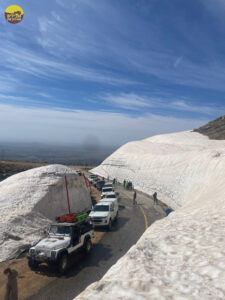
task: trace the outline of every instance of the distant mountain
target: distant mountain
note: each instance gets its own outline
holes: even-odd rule
[[[194,132],[198,132],[209,137],[210,139],[221,140],[225,140],[225,115],[215,120],[210,122],[203,126],[199,128],[194,130]]]

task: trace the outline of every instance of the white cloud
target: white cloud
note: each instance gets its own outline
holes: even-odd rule
[[[112,94],[100,95],[99,98],[116,107],[123,108],[129,110],[145,110],[148,108],[159,108],[163,110],[168,110],[187,112],[193,112],[199,115],[220,115],[221,111],[225,111],[225,107],[220,107],[201,105],[194,105],[192,100],[186,99],[174,99],[167,95],[167,97],[154,97],[132,93],[121,93],[119,94]]]
[[[115,95],[109,94],[102,96],[102,99],[111,104],[118,107],[127,109],[132,110],[137,110],[135,109],[150,107],[151,105],[148,98],[143,96],[138,95],[133,93],[125,94],[127,93],[122,93],[118,95]]]
[[[33,52],[18,46],[16,51],[13,43],[8,42],[4,44],[4,47],[0,48],[1,59],[4,60],[4,64],[7,63],[7,68],[14,71],[18,71],[38,77],[43,78],[63,78],[67,77],[76,78],[80,78],[86,81],[98,82],[107,84],[112,85],[128,85],[138,83],[131,80],[117,76],[109,72],[103,71],[98,71],[92,68],[84,67],[78,64],[75,64],[59,62],[55,59],[50,59],[46,57],[41,56]],[[1,60],[0,63],[1,66]]]
[[[178,67],[178,66],[183,59],[183,56],[181,56],[177,58],[174,64],[174,68]]]
[[[85,137],[90,135],[98,137],[101,143],[105,145],[120,144],[133,140],[145,138],[153,135],[192,129],[201,126],[209,120],[203,120],[181,119],[150,114],[140,117],[133,118],[125,114],[119,113],[93,111],[53,109],[28,108],[24,108],[14,105],[8,105],[0,104],[1,117],[0,120],[0,137],[1,141],[29,141],[53,143],[74,143],[83,141]]]

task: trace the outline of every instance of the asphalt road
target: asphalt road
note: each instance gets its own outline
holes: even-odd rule
[[[119,184],[116,189],[119,194],[119,202],[120,208],[118,221],[115,223],[111,232],[106,231],[99,243],[94,246],[91,253],[87,256],[80,252],[72,257],[71,262],[71,266],[66,275],[57,278],[51,283],[40,290],[38,293],[27,300],[70,300],[77,296],[81,292],[89,285],[94,282],[100,280],[110,267],[134,245],[146,229],[146,219],[149,226],[156,220],[165,217],[164,208],[161,204],[154,206],[151,198],[141,193],[137,193],[138,206],[133,206],[132,201],[132,191],[125,191]],[[56,275],[48,272],[45,276],[54,276]]]

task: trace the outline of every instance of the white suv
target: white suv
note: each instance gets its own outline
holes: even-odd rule
[[[114,191],[113,187],[103,187],[102,190],[101,198],[104,198],[104,196],[110,193],[114,192]]]
[[[116,220],[118,216],[118,204],[117,199],[103,199],[97,203],[94,207],[89,215],[90,218],[93,225],[94,226],[107,226],[110,231],[112,228],[112,222]]]

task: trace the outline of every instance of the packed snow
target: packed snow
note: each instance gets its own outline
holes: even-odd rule
[[[188,132],[175,133],[177,134],[162,135],[124,145],[103,162],[100,166],[91,171],[105,177],[115,178],[121,182],[125,179],[132,181],[137,189],[150,194],[157,190],[160,199],[177,209],[167,217],[156,222],[148,228],[139,240],[105,275],[99,282],[94,283],[75,299],[114,299],[158,299],[180,299],[202,299],[206,300],[225,299],[225,241],[224,237],[225,219],[225,183],[225,141],[210,140],[205,136],[198,133]]]
[[[29,246],[37,242],[43,234],[44,229],[47,229],[57,216],[68,213],[67,198],[65,184],[65,174],[67,177],[70,202],[71,212],[78,213],[91,208],[91,201],[90,194],[85,185],[83,177],[77,175],[75,171],[63,165],[49,165],[19,173],[8,178],[0,183],[0,208],[1,212],[0,225],[0,261],[14,257]]]

